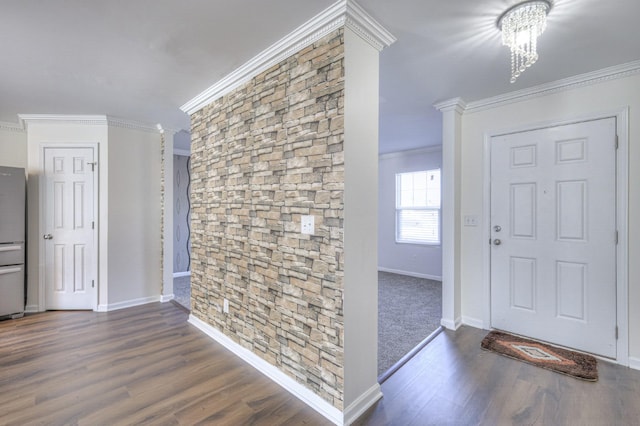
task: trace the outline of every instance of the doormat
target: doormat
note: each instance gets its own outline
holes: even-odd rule
[[[598,380],[597,363],[596,357],[552,346],[498,331],[492,331],[482,340],[481,348],[543,368],[584,380],[594,382]]]

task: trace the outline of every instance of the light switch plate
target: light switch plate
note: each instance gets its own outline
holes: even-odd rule
[[[314,216],[308,215],[304,215],[302,216],[301,217],[301,233],[304,234],[309,234],[309,235],[314,233]]]

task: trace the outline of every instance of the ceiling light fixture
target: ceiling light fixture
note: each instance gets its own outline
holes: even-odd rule
[[[546,18],[552,6],[550,2],[545,0],[530,0],[515,5],[503,13],[499,18],[497,22],[497,26],[502,32],[502,43],[510,48],[511,52],[511,83],[515,82],[518,76],[534,63],[538,60],[537,47],[537,39],[543,32],[546,27]]]

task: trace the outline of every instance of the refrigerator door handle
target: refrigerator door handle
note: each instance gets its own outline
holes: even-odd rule
[[[19,267],[14,267],[12,268],[4,268],[0,269],[0,275],[2,275],[12,273],[21,272],[23,268]]]
[[[19,245],[15,245],[5,246],[0,245],[0,252],[17,251],[22,249],[23,248]]]

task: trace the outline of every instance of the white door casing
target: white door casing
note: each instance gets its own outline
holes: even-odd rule
[[[616,147],[616,118],[608,118],[492,137],[491,146],[491,323],[493,327],[616,359]]]
[[[43,147],[44,168],[43,185],[44,191],[43,224],[44,262],[45,309],[96,309],[96,292],[95,281],[97,258],[95,250],[95,220],[94,216],[95,196],[94,185],[95,151],[94,147]]]

